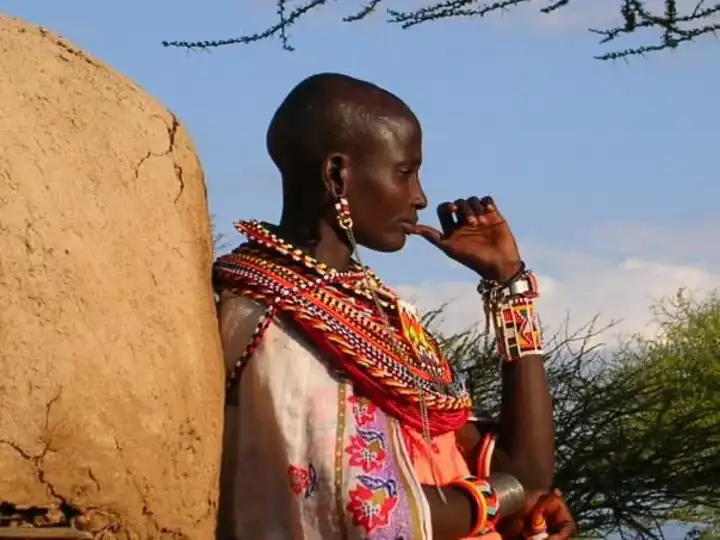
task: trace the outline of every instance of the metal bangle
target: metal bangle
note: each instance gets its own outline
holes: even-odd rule
[[[499,510],[499,514],[507,516],[512,515],[521,510],[525,504],[525,491],[522,485],[513,475],[506,473],[492,473],[488,479],[491,486],[497,495]]]

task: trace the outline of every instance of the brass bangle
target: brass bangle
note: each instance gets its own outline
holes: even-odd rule
[[[506,516],[513,515],[522,509],[525,504],[525,491],[521,483],[513,475],[506,473],[492,473],[488,479],[489,482],[497,496],[499,509],[499,514]]]

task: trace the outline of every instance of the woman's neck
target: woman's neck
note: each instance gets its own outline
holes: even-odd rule
[[[282,238],[326,265],[339,271],[346,271],[350,266],[352,251],[348,239],[340,237],[336,229],[331,226],[324,220],[320,219],[318,223],[311,227],[306,220],[299,222],[290,218],[284,214],[278,227],[278,232]]]

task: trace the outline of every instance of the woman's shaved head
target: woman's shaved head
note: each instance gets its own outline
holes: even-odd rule
[[[283,175],[291,176],[308,172],[309,167],[319,172],[323,161],[332,153],[353,153],[382,135],[386,120],[402,117],[417,121],[415,115],[403,101],[391,93],[371,83],[340,74],[324,73],[308,77],[291,90],[272,118],[267,134],[267,146],[270,156]]]

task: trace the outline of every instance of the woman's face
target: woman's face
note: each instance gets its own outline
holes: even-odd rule
[[[354,225],[353,232],[358,243],[373,250],[384,252],[399,251],[405,244],[406,238],[418,220],[418,212],[427,206],[427,199],[420,184],[419,172],[422,161],[422,129],[414,117],[408,115],[378,120],[377,135],[364,152],[355,156],[350,156],[350,161],[347,165],[347,197]]]

